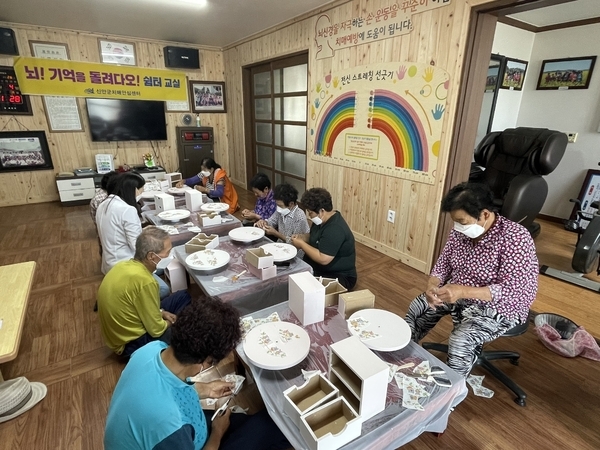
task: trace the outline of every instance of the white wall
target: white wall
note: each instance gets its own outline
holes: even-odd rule
[[[600,55],[600,24],[584,26],[540,33],[536,33],[517,120],[516,126],[539,127],[579,133],[576,143],[568,144],[565,155],[556,170],[546,178],[549,186],[549,194],[541,213],[560,218],[568,218],[573,206],[567,199],[577,197],[585,175],[588,169],[600,169],[597,164],[600,160],[600,134],[598,130],[600,122],[600,60],[597,63],[588,89],[535,91],[541,66],[542,60],[581,56]],[[515,49],[519,49],[523,45],[514,41]]]

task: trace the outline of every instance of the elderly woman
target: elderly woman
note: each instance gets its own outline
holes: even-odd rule
[[[431,273],[425,292],[411,302],[406,318],[412,332],[412,339],[417,343],[435,326],[441,317],[450,314],[455,325],[448,343],[448,366],[465,376],[470,372],[484,344],[497,338],[514,326],[527,321],[529,309],[536,295],[539,266],[533,241],[528,231],[524,227],[501,216],[494,211],[492,193],[486,185],[471,183],[463,183],[451,189],[442,202],[442,211],[450,213],[454,226],[443,250]]]
[[[256,202],[255,209],[252,211],[245,208],[241,213],[244,220],[244,226],[251,226],[258,221],[267,219],[275,213],[276,209],[276,203],[273,196],[273,191],[271,188],[271,182],[266,174],[259,172],[253,178],[250,183],[251,190],[256,198]]]
[[[193,302],[181,313],[173,325],[170,345],[160,341],[151,342],[136,351],[123,371],[117,384],[109,407],[104,440],[105,450],[155,449],[204,450],[270,450],[286,449],[291,446],[265,410],[254,415],[232,414],[228,411],[211,421],[214,411],[202,412],[200,398],[218,398],[231,396],[234,384],[219,380],[208,383],[191,383],[188,379],[214,365],[231,353],[241,338],[238,313],[235,308],[216,299],[207,298]]]
[[[298,193],[297,189],[292,185],[288,183],[282,183],[274,188],[273,195],[276,205],[276,211],[266,220],[259,220],[254,226],[264,229],[267,235],[276,239],[280,242],[285,242],[289,244],[292,242],[292,236],[298,234],[302,235],[309,234],[310,230],[305,213],[300,208],[297,203]],[[304,257],[304,251],[298,250],[298,258]]]
[[[238,200],[238,195],[232,183],[229,179],[225,170],[211,158],[205,158],[201,163],[201,172],[196,175],[178,183],[176,187],[181,187],[185,184],[205,194],[214,201],[225,203],[229,205],[228,213],[232,214],[239,209]]]
[[[307,217],[313,222],[309,233],[293,235],[291,240],[293,245],[305,253],[304,259],[313,269],[315,276],[321,276],[329,278],[337,278],[340,284],[350,290],[355,286],[357,279],[355,241],[352,232],[338,210],[333,210],[331,194],[323,188],[312,188],[305,192],[301,199],[301,203],[306,209]]]

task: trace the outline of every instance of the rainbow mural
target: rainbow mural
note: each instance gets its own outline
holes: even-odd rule
[[[402,97],[391,91],[380,89],[375,89],[372,94],[370,101],[371,116],[370,121],[370,128],[381,131],[390,141],[395,155],[395,165],[398,167],[427,172],[429,164],[429,150],[425,133],[422,123],[413,107]]]
[[[335,140],[343,130],[353,128],[355,120],[356,91],[350,91],[339,96],[326,108],[316,131],[314,153],[318,155],[331,157]]]

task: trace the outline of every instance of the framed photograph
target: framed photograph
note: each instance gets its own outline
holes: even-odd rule
[[[491,55],[488,70],[486,81],[485,92],[491,92],[497,90],[499,86],[498,85],[500,73],[501,73],[504,60],[504,57],[499,55]]]
[[[581,57],[547,60],[543,60],[536,90],[547,90],[588,89],[597,56],[588,56],[586,57]]]
[[[135,48],[135,44],[128,42],[118,42],[99,39],[100,59],[102,63],[136,66]]]
[[[592,202],[600,200],[600,170],[590,169],[587,173],[581,188],[578,198],[582,205],[575,204],[570,217],[571,220],[575,220],[581,228],[585,229],[589,223],[589,221],[585,221],[578,217],[577,212],[580,210],[589,214],[593,214],[596,209],[591,207]]]
[[[189,95],[192,105],[192,112],[197,113],[226,113],[225,88],[225,82],[220,82],[189,80]]]
[[[13,171],[52,170],[53,166],[45,131],[12,131],[10,132],[0,132],[0,172]]]
[[[38,58],[52,59],[65,60],[69,60],[70,58],[69,52],[67,44],[61,43],[48,42],[36,41],[29,41],[32,56]]]
[[[505,60],[504,69],[500,88],[514,90],[522,90],[526,73],[528,62],[507,57]]]

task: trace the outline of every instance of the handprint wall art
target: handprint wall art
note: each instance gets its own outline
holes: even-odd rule
[[[435,180],[449,85],[449,76],[445,70],[432,65],[408,62],[398,63],[385,63],[356,67],[335,73],[330,72],[316,80],[311,91],[310,147],[312,158],[320,161],[432,184]]]

